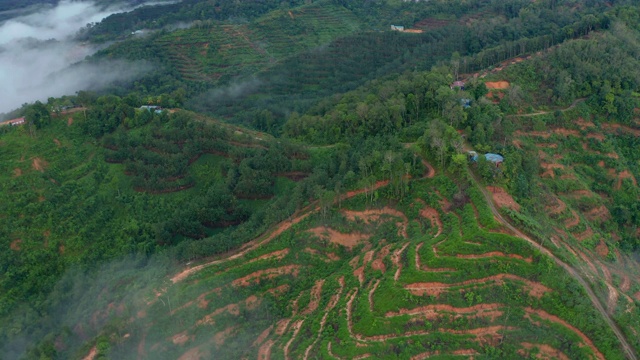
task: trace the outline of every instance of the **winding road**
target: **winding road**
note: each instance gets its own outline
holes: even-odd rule
[[[518,237],[528,242],[539,251],[553,259],[555,263],[563,268],[584,287],[591,301],[595,307],[601,314],[620,342],[628,358],[632,360],[638,360],[634,351],[627,341],[624,335],[620,329],[611,318],[591,288],[588,284],[575,268],[559,259],[550,251],[530,238],[515,227],[501,215],[495,206],[492,196],[482,185],[474,173],[470,171],[472,179],[481,190],[493,214],[497,220],[510,230]]]

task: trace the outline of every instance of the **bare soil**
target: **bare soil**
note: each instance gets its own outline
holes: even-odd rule
[[[196,347],[192,349],[191,349],[178,358],[178,360],[202,360],[209,359],[210,357],[210,353],[206,351],[201,351],[200,347]]]
[[[307,307],[301,314],[306,315],[310,314],[315,311],[318,307],[321,299],[322,288],[325,281],[326,280],[322,279],[317,281],[311,290],[311,298],[309,303]]]
[[[190,338],[187,333],[187,331],[184,331],[180,333],[173,336],[172,339],[173,344],[182,346],[183,345],[187,343],[190,339]]]
[[[580,219],[577,213],[573,210],[571,210],[572,216],[572,218],[565,220],[564,224],[567,229],[574,227],[580,223]]]
[[[541,167],[545,170],[540,176],[544,178],[545,177],[555,178],[554,168],[555,169],[565,169],[564,165],[555,163],[541,163]]]
[[[438,237],[442,232],[443,226],[442,222],[436,209],[434,209],[428,206],[425,206],[422,210],[421,208],[420,215],[424,218],[429,219],[431,222],[432,226],[437,226],[438,230],[434,237]]]
[[[215,334],[213,338],[214,343],[217,347],[221,347],[225,342],[228,337],[232,335],[232,333],[238,328],[237,324],[236,326],[233,326],[229,327],[222,331]]]
[[[585,213],[586,218],[591,221],[601,221],[603,222],[608,220],[611,216],[606,206],[602,205],[592,209]]]
[[[287,284],[283,284],[285,285],[281,285],[275,288],[272,288],[266,291],[266,292],[271,294],[277,297],[285,292],[289,289],[289,285]]]
[[[485,82],[487,89],[506,89],[510,86],[509,82],[505,81],[498,81],[496,82]]]
[[[583,119],[585,118],[579,117],[578,119],[573,122],[580,127],[581,130],[586,130],[586,129],[591,127],[595,127],[595,125],[593,122]]]
[[[566,360],[570,360],[570,358],[560,351],[548,345],[544,344],[534,344],[525,342],[521,343],[522,347],[529,350],[533,349],[537,349],[539,351],[535,358],[542,359],[551,359]],[[518,351],[521,356],[530,357],[529,353],[521,349]]]
[[[592,350],[598,359],[604,360],[605,358],[602,353],[598,350],[590,339],[586,335],[576,328],[563,320],[542,310],[535,309],[528,307],[525,310],[528,315],[534,314],[545,320],[555,323],[559,324],[569,329],[577,334]]]
[[[356,221],[356,219],[360,219],[367,224],[379,221],[384,215],[388,215],[401,218],[403,221],[402,223],[398,223],[399,234],[405,238],[407,238],[406,228],[408,224],[408,220],[406,216],[401,212],[395,209],[387,207],[380,209],[373,209],[362,211],[351,211],[347,210],[341,211],[349,221]]]
[[[290,274],[297,278],[301,265],[288,265],[276,268],[265,269],[254,272],[244,277],[237,279],[232,282],[233,285],[239,287],[245,287],[250,285],[259,283],[263,279],[271,279],[281,275]]]
[[[302,325],[304,322],[304,320],[298,320],[292,325],[293,333],[292,337],[290,339],[286,344],[284,348],[284,354],[285,360],[289,360],[289,348],[290,346],[297,336],[300,330]]]
[[[312,233],[319,238],[324,239],[328,239],[330,242],[341,245],[348,248],[350,250],[364,240],[369,239],[370,235],[359,233],[345,234],[329,228],[325,227],[316,227],[307,231]]]
[[[539,298],[547,292],[552,290],[541,284],[510,274],[500,274],[480,279],[474,279],[451,284],[435,282],[425,283],[415,283],[406,285],[405,288],[415,295],[430,295],[437,296],[452,287],[459,287],[478,284],[486,286],[494,283],[501,286],[504,282],[504,279],[507,279],[524,283],[526,288],[531,296]]]
[[[545,209],[548,213],[550,215],[556,215],[562,213],[566,208],[566,204],[560,199],[556,197],[554,200],[555,202],[549,206],[548,205]]]
[[[474,259],[478,259],[494,257],[500,256],[501,257],[507,257],[525,261],[525,262],[529,263],[533,262],[531,257],[525,258],[523,256],[516,254],[507,254],[500,252],[494,251],[496,252],[492,252],[481,254],[457,254],[456,257],[459,258]]]
[[[591,138],[595,139],[599,141],[603,141],[607,138],[601,133],[589,133],[588,135],[587,133],[587,138]]]
[[[421,265],[420,257],[419,252],[420,248],[422,247],[424,243],[421,243],[416,246],[415,255],[415,263],[416,269],[431,272],[449,272],[456,271],[456,269],[450,268],[429,268],[429,267],[425,265]],[[433,245],[432,250],[433,250],[435,255],[437,256],[437,247],[442,241],[437,244]]]
[[[630,133],[636,136],[640,137],[640,130],[631,128],[630,127],[618,124],[612,124],[604,123],[600,126],[605,129],[614,133],[618,131]]]
[[[575,234],[574,235],[575,238],[580,241],[583,241],[593,236],[593,231],[591,227],[589,226],[587,226],[587,228],[584,232]]]
[[[452,307],[454,306],[443,304],[438,304],[434,305],[429,305],[411,309],[401,309],[396,312],[388,312],[384,315],[387,317],[394,317],[406,315],[419,315],[431,321],[437,319],[443,315],[453,314],[455,318],[465,315],[469,318],[475,318],[480,317],[491,318],[492,323],[498,317],[504,313],[498,309],[505,306],[501,304],[482,304],[464,308]]]
[[[487,186],[487,190],[491,192],[494,201],[498,207],[506,207],[516,211],[520,211],[520,205],[516,203],[514,199],[503,189],[499,187],[493,186]]]
[[[286,256],[289,252],[291,250],[287,248],[285,249],[276,251],[266,254],[265,254],[254,259],[249,260],[249,263],[261,260],[270,259],[275,259],[280,260]]]
[[[596,247],[596,253],[600,256],[604,258],[608,256],[609,252],[609,250],[607,246],[602,239],[599,243]]]
[[[20,239],[15,239],[17,240],[13,240],[10,245],[10,249],[15,251],[19,251],[21,250],[21,246],[22,240]]]
[[[615,189],[618,190],[622,187],[622,180],[625,179],[631,179],[635,187],[636,186],[638,185],[636,178],[633,175],[629,170],[623,170],[623,171],[617,174],[617,176],[618,180],[616,184]]]
[[[23,173],[22,169],[18,168],[15,168],[13,171],[14,177],[20,177]]]
[[[32,164],[33,169],[38,170],[36,171],[44,172],[46,167],[48,166],[48,163],[42,159],[38,157],[37,157],[33,159]]]
[[[203,319],[196,321],[196,326],[205,325],[211,325],[215,324],[214,318],[222,313],[226,312],[237,317],[240,313],[240,308],[238,304],[230,304],[226,306],[218,309],[213,312],[207,315]]]
[[[82,359],[85,360],[93,360],[96,358],[97,354],[97,350],[96,346],[93,346],[90,350],[88,354]]]
[[[274,344],[274,340],[269,340],[263,344],[259,349],[258,354],[258,360],[270,360],[271,353],[271,349]]]
[[[402,267],[401,259],[401,255],[406,248],[407,248],[410,243],[408,242],[404,244],[404,245],[401,249],[397,250],[393,253],[392,258],[393,263],[397,268],[397,269],[394,275],[394,281],[398,280],[401,273]]]

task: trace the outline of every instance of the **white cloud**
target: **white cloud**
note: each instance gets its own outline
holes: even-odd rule
[[[92,2],[63,0],[56,7],[44,7],[38,12],[12,19],[0,25],[0,113],[9,111],[18,107],[24,103],[67,94],[73,94],[77,91],[89,88],[94,89],[115,80],[124,80],[126,76],[134,76],[138,74],[131,71],[121,72],[122,64],[109,64],[103,63],[99,65],[72,67],[72,70],[65,70],[62,76],[50,77],[98,50],[95,47],[81,44],[72,40],[77,31],[88,23],[97,22],[114,13],[125,11],[123,7],[100,8]]]

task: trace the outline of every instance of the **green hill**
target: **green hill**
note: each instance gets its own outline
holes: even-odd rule
[[[485,358],[636,359],[640,349],[640,206],[640,132],[639,11],[623,1],[607,5],[585,1],[469,1],[452,7],[449,1],[417,2],[226,2],[186,1],[112,17],[83,35],[95,41],[120,39],[95,56],[147,60],[158,66],[147,77],[100,95],[87,92],[24,106],[15,113],[28,121],[24,126],[0,126],[0,325],[0,358],[229,359],[366,359]],[[156,28],[187,19],[194,22],[188,29],[160,30],[145,37],[128,37],[130,26]],[[389,23],[424,30],[406,33],[387,30]],[[504,163],[490,162],[485,153],[502,154]]]

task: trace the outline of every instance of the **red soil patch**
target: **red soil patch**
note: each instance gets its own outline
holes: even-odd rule
[[[12,241],[10,245],[10,249],[16,251],[20,251],[21,249],[21,245],[22,241],[21,239],[17,239],[13,241]]]
[[[604,257],[608,256],[609,252],[609,250],[607,246],[602,239],[599,243],[596,247],[596,253],[602,257]]]
[[[201,351],[200,347],[196,347],[196,348],[191,349],[178,358],[178,360],[202,360],[209,359],[210,357],[210,353],[205,351]]]
[[[203,325],[213,325],[215,322],[213,318],[225,312],[227,312],[232,315],[236,316],[240,314],[240,310],[238,304],[230,304],[226,306],[218,309],[211,313],[207,315],[202,319],[196,322],[196,326]]]
[[[258,354],[258,360],[270,360],[271,353],[271,349],[274,344],[274,340],[269,340],[263,344],[259,349]]]
[[[378,253],[376,258],[372,263],[372,269],[381,271],[383,274],[386,270],[386,266],[382,260],[388,256],[390,252],[391,244],[384,246]]]
[[[185,331],[183,332],[182,332],[173,336],[172,339],[173,344],[178,345],[183,345],[190,340],[190,337],[188,336],[186,331]]]
[[[364,266],[362,266],[353,271],[353,273],[354,277],[358,278],[359,281],[361,285],[363,284],[364,280]]]
[[[421,208],[420,215],[424,218],[429,219],[431,222],[432,226],[437,226],[438,230],[434,237],[438,237],[442,232],[443,227],[442,222],[436,209],[434,209],[428,206],[425,206],[422,210]]]
[[[405,288],[415,295],[428,295],[436,296],[452,287],[459,287],[478,284],[480,285],[487,286],[491,283],[495,283],[497,285],[502,285],[505,278],[514,281],[523,282],[530,295],[534,297],[539,298],[547,292],[552,290],[539,283],[533,282],[515,275],[509,274],[500,274],[480,279],[475,279],[451,284],[434,282],[426,283],[415,283],[406,285]]]
[[[602,205],[589,210],[585,215],[589,221],[606,221],[610,218],[610,214],[608,209],[603,205]]]
[[[411,309],[401,309],[397,312],[388,312],[384,315],[387,317],[394,317],[406,315],[420,315],[431,321],[439,318],[445,313],[444,315],[453,314],[455,318],[465,315],[470,318],[485,317],[490,317],[492,322],[504,313],[498,309],[505,306],[501,304],[481,304],[464,308],[459,308],[443,304],[437,304],[435,305],[429,305]]]
[[[14,177],[18,177],[22,175],[23,174],[22,169],[18,168],[15,168],[13,171]]]
[[[370,291],[368,295],[369,305],[370,311],[373,312],[373,295],[375,292],[380,283],[380,279],[379,281],[378,279]]]
[[[589,133],[587,136],[587,138],[591,138],[595,139],[599,141],[604,141],[606,138],[603,134],[599,133]],[[583,144],[586,145],[586,144],[587,143]]]
[[[254,310],[258,307],[261,302],[261,301],[257,296],[253,295],[252,295],[245,299],[245,307],[249,310]]]
[[[392,260],[393,264],[397,267],[397,269],[394,275],[394,281],[398,280],[401,273],[402,268],[401,257],[402,252],[408,247],[409,243],[408,241],[401,249],[395,251],[392,256]]]
[[[287,247],[287,249],[280,250],[265,254],[249,261],[249,263],[261,260],[270,259],[275,259],[280,260],[286,256],[289,252],[290,251]]]
[[[629,276],[623,274],[622,277],[621,285],[620,286],[620,290],[624,292],[628,292],[630,290],[631,282]]]
[[[225,342],[228,337],[232,335],[232,333],[239,327],[237,326],[231,326],[224,330],[215,334],[213,338],[213,340],[217,347],[223,346]]]
[[[487,188],[492,194],[494,201],[498,207],[506,207],[516,211],[520,211],[520,205],[516,203],[514,199],[503,189],[499,187],[493,186],[487,186]]]
[[[67,121],[67,125],[70,126],[73,124],[73,118],[71,117],[69,117]]]
[[[548,213],[550,215],[556,215],[561,213],[566,209],[566,205],[562,200],[558,198],[554,198],[555,202],[551,205],[544,208]]]
[[[273,325],[266,329],[265,329],[253,343],[252,346],[257,346],[263,343],[267,338],[270,334],[274,327],[273,328]]]
[[[45,169],[48,165],[48,163],[42,159],[38,157],[37,157],[33,159],[32,164],[33,169],[38,170],[36,171],[44,172]]]
[[[361,241],[369,239],[370,236],[365,234],[359,233],[345,234],[326,227],[316,227],[307,231],[313,233],[317,237],[323,239],[328,239],[332,243],[338,244],[351,249],[360,243]]]
[[[618,179],[614,189],[619,190],[622,186],[622,180],[625,179],[631,179],[632,183],[636,186],[638,185],[636,179],[633,175],[629,170],[624,170],[616,175]]]
[[[425,178],[434,178],[436,173],[434,168],[431,164],[424,160],[422,160],[422,164],[426,167],[426,171],[424,175]]]
[[[518,259],[529,263],[533,262],[531,257],[527,258],[524,258],[523,256],[515,254],[506,254],[502,252],[500,252],[494,251],[496,252],[492,252],[481,254],[457,254],[456,256],[457,258],[476,259],[495,257],[499,256],[500,257],[506,257]]]
[[[505,81],[498,81],[496,82],[485,82],[485,87],[486,85],[487,89],[506,89],[510,86],[509,82]]]
[[[82,359],[85,360],[94,360],[96,357],[98,353],[97,354],[97,350],[96,346],[93,346],[90,350],[88,354]]]
[[[514,135],[518,137],[532,136],[539,137],[546,139],[550,137],[552,135],[548,132],[544,131],[531,131],[525,132],[518,130],[514,132]]]
[[[589,238],[593,235],[593,230],[588,226],[586,230],[584,232],[576,234],[574,234],[574,236],[577,240],[582,241],[583,241]]]
[[[323,261],[328,262],[340,260],[340,257],[334,253],[330,252],[329,252],[325,254],[326,256],[327,257],[322,259]],[[310,254],[322,257],[322,253],[319,250],[308,247],[304,249],[304,251]]]
[[[564,169],[564,165],[553,163],[542,163],[541,166],[545,171],[539,176],[544,177],[556,178],[555,177],[554,169]]]
[[[607,153],[606,156],[613,159],[619,159],[619,155],[617,153],[613,152],[609,153]]]
[[[232,282],[233,286],[239,286],[244,287],[248,286],[252,284],[257,284],[263,279],[271,279],[281,275],[291,274],[296,278],[299,272],[300,265],[288,265],[282,267],[260,270],[250,274],[244,277],[237,279]]]
[[[289,360],[289,348],[297,336],[300,330],[302,325],[304,322],[304,320],[299,320],[292,325],[293,333],[292,337],[290,339],[286,344],[284,348],[284,354],[285,360]]]
[[[580,127],[581,130],[584,130],[590,127],[595,127],[595,125],[593,122],[585,120],[584,118],[580,117],[578,119],[573,122]]]
[[[530,319],[530,315],[534,314],[545,320],[555,323],[559,324],[569,329],[577,334],[592,350],[598,359],[604,360],[605,358],[602,353],[598,350],[590,339],[586,335],[576,328],[563,320],[542,310],[532,309],[534,308],[527,307],[525,310],[527,314],[524,316]]]
[[[521,343],[522,347],[529,350],[533,349],[537,349],[539,351],[536,355],[536,359],[548,359],[569,360],[569,357],[560,351],[548,345],[544,344],[534,344],[525,342]],[[525,351],[521,349],[517,352],[521,355],[528,358],[531,356],[530,352]]]
[[[603,123],[601,127],[611,132],[620,131],[630,133],[636,136],[640,136],[640,130],[631,128],[630,127],[618,124],[611,124]]]
[[[54,138],[53,140],[54,142],[57,146],[58,147],[62,146],[61,145],[61,142],[57,139]]]
[[[275,288],[272,288],[266,291],[266,292],[271,294],[275,296],[276,297],[282,294],[288,290],[289,289],[289,285],[287,284],[283,284],[285,285],[281,285]]]
[[[565,227],[568,229],[573,227],[579,224],[580,223],[580,219],[576,212],[573,210],[571,210],[572,214],[572,218],[565,220]]]
[[[573,129],[557,128],[552,131],[556,134],[566,136],[564,137],[571,136],[580,137],[580,133],[576,130]]]
[[[363,258],[363,265],[365,265],[372,261],[374,254],[375,251],[373,250],[371,250],[366,252]]]
[[[512,142],[512,143],[516,148],[521,149],[522,149],[522,142],[519,140],[518,139],[514,139]]]
[[[445,355],[448,353],[442,353],[437,350],[435,351],[422,353],[411,357],[410,360],[422,360],[437,356],[441,354]],[[461,349],[453,351],[449,354],[459,356],[467,356],[471,359],[473,359],[473,355],[477,355],[479,353],[473,349]]]
[[[301,314],[306,315],[310,314],[318,308],[321,297],[322,289],[323,285],[325,281],[324,279],[317,281],[311,290],[311,298],[309,303],[307,307]]]
[[[387,207],[380,209],[373,209],[362,211],[354,211],[344,210],[343,213],[349,221],[356,221],[356,219],[360,219],[367,224],[378,221],[385,215],[389,215],[395,217],[400,217],[403,221],[402,223],[398,223],[399,230],[399,234],[405,238],[407,238],[406,228],[408,224],[408,220],[406,216],[401,212],[397,210]]]
[[[640,301],[640,291],[639,291],[635,293],[633,297],[638,301]]]
[[[282,336],[286,331],[291,319],[281,319],[276,325],[276,334],[280,336]]]
[[[415,254],[415,263],[416,269],[431,272],[449,272],[456,271],[456,269],[450,268],[429,268],[429,267],[425,265],[421,265],[420,257],[419,255],[419,251],[422,246],[425,243],[421,243],[416,247]],[[435,244],[432,248],[434,252],[434,253],[437,257],[437,251],[436,249],[438,245],[444,241],[444,239],[437,244]]]
[[[535,145],[537,146],[535,147],[542,148],[554,148],[554,149],[558,147],[559,146],[555,143],[547,144],[549,143],[539,143]]]

